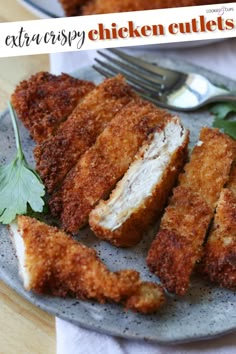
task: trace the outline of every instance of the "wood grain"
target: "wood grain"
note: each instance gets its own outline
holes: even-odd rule
[[[42,311],[16,294],[14,291],[7,287],[4,283],[0,282],[0,354],[50,354],[55,353],[55,324],[54,317]],[[6,109],[6,103],[18,82],[41,70],[49,70],[49,62],[48,55],[36,55],[32,56],[26,56],[0,59],[0,110]],[[16,0],[0,0],[0,22],[18,21],[35,19],[35,17],[19,5]]]

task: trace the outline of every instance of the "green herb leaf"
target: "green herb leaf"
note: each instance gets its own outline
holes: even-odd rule
[[[16,215],[26,214],[28,206],[35,212],[42,212],[44,204],[43,198],[45,194],[45,188],[39,176],[28,164],[25,158],[22,148],[15,114],[11,104],[9,102],[9,109],[14,129],[16,141],[17,153],[15,159],[10,164],[0,167],[0,222],[4,224],[9,224],[15,219]]]
[[[217,119],[225,119],[228,115],[230,113],[236,112],[236,103],[230,102],[226,103],[221,103],[217,104],[210,108],[210,111],[214,114]]]
[[[220,119],[215,119],[215,121],[213,123],[213,127],[219,128],[224,130],[224,132],[233,138],[236,139],[236,121],[227,121]]]

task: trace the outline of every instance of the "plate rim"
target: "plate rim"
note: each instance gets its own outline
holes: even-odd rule
[[[9,286],[13,289],[21,296],[35,306],[43,310],[61,318],[74,324],[79,325],[83,327],[103,333],[129,339],[138,340],[146,340],[152,342],[164,344],[175,344],[186,343],[196,341],[208,340],[226,335],[232,333],[236,330],[236,321],[227,328],[222,330],[223,329],[214,330],[214,333],[210,334],[199,334],[197,337],[196,334],[187,336],[187,337],[183,335],[178,337],[178,339],[164,339],[158,336],[158,332],[155,337],[148,337],[144,335],[135,335],[135,333],[121,333],[118,329],[114,330],[110,330],[109,327],[101,328],[97,322],[86,324],[83,319],[81,321],[79,317],[75,320],[69,318],[61,313],[59,315],[57,310],[50,307],[50,303],[46,303],[43,301],[47,301],[47,298],[38,296],[31,292],[25,291],[22,284],[20,280],[18,279],[21,285],[20,290],[10,279],[9,275],[7,276],[2,274],[0,269],[0,278]],[[5,116],[8,110],[6,109],[0,113],[0,119]],[[36,303],[32,300],[41,298],[40,305],[38,301]],[[198,68],[196,65],[185,63],[187,65]],[[234,81],[220,75],[221,78],[227,79],[233,82]],[[207,73],[211,71],[204,69],[200,68]],[[81,73],[84,73],[85,68],[81,69]],[[120,305],[115,305],[120,307],[121,312],[123,310]],[[86,70],[91,69],[91,66],[88,66]],[[166,55],[171,59],[171,56]],[[78,76],[80,71],[77,71]],[[182,59],[180,63],[183,63]],[[50,299],[54,299],[51,296]],[[0,231],[1,234],[1,228]]]

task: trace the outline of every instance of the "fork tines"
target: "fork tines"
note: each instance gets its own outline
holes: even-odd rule
[[[96,52],[106,60],[95,58],[97,65],[93,65],[93,68],[105,77],[111,77],[120,73],[125,77],[127,81],[140,95],[153,102],[160,105],[164,95],[171,92],[174,87],[185,79],[182,74],[172,70],[163,68],[151,63],[149,63],[141,59],[129,55],[116,49],[109,49],[105,52],[101,51]]]

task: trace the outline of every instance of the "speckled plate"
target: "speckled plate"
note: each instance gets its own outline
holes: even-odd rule
[[[68,298],[64,299],[49,297],[37,296],[30,292],[25,292],[18,275],[17,261],[13,247],[6,227],[0,225],[0,278],[22,296],[37,306],[55,315],[79,325],[117,336],[138,339],[146,339],[163,343],[175,343],[210,338],[236,330],[236,293],[228,290],[218,288],[194,275],[187,295],[180,299],[170,296],[166,305],[156,315],[146,316],[130,312],[125,312],[121,306],[114,304],[106,304],[102,305],[89,301],[80,301]],[[153,228],[145,237],[144,241],[132,249],[117,249],[104,242],[98,241],[87,228],[80,233],[79,239],[87,245],[96,249],[99,255],[112,271],[124,268],[134,268],[140,271],[143,279],[157,281],[157,278],[149,273],[145,261],[146,254],[157,227]],[[236,89],[236,82],[221,76],[187,64],[181,63],[166,56],[148,53],[148,60],[157,61],[162,65],[185,71],[194,71],[204,74],[217,84],[227,86],[231,89]],[[15,151],[13,133],[8,112],[4,111],[0,117],[0,164],[5,163],[14,155]],[[205,109],[197,113],[187,114],[180,114],[183,122],[191,132],[191,144],[196,143],[200,128],[205,125],[211,125],[213,119]],[[29,161],[33,162],[32,150],[33,143],[25,129],[21,125],[20,127],[24,150]],[[91,69],[88,68],[82,72],[77,72],[74,76],[98,82],[103,79]]]

